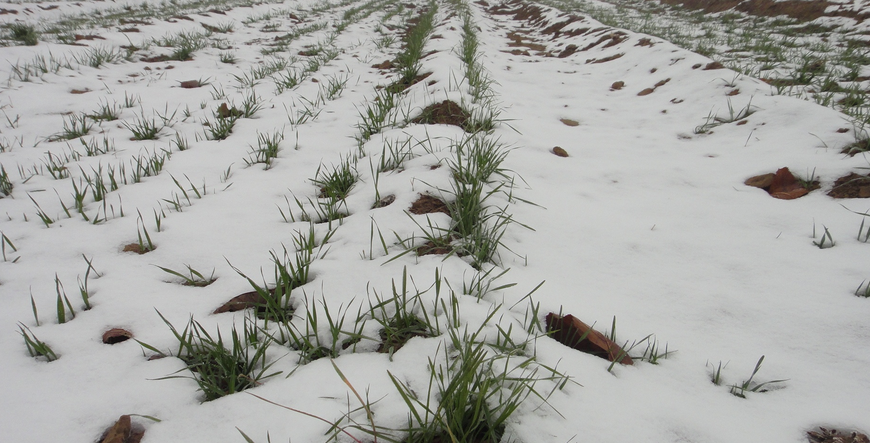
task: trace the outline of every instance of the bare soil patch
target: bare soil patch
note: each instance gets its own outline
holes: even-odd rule
[[[425,124],[444,124],[457,126],[464,129],[467,127],[471,116],[458,104],[449,100],[447,100],[434,104],[424,109],[420,116],[412,119],[412,123]]]
[[[409,210],[412,213],[417,215],[435,213],[442,213],[450,215],[449,208],[445,202],[433,196],[421,194],[419,198],[414,202],[412,204]]]
[[[827,194],[834,198],[870,198],[870,176],[851,173],[836,180],[832,189]]]

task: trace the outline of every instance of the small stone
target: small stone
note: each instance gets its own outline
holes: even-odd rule
[[[552,149],[552,153],[560,157],[569,157],[569,154],[562,148],[558,146],[557,146]]]
[[[646,88],[638,93],[637,95],[640,96],[645,96],[650,94],[654,92],[656,90],[653,88]]]
[[[567,126],[574,127],[579,126],[579,122],[571,119],[563,118],[559,120],[561,122]]]
[[[625,85],[625,82],[623,81],[617,81],[612,84],[610,89],[613,91],[617,90],[621,90]]]

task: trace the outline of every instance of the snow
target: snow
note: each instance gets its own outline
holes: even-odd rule
[[[869,166],[865,156],[846,157],[839,150],[856,138],[844,114],[796,98],[774,95],[766,83],[725,70],[694,69],[712,60],[653,37],[651,47],[636,45],[645,36],[627,31],[627,41],[561,58],[509,54],[507,32],[523,27],[556,54],[569,43],[583,48],[601,36],[539,37],[530,26],[471,3],[485,68],[493,80],[502,122],[491,135],[510,150],[503,167],[515,173],[514,201],[498,194],[491,202],[513,215],[494,274],[510,270],[492,285],[517,284],[477,298],[460,290],[478,273],[461,257],[403,255],[396,238],[421,237],[428,217],[405,212],[421,192],[443,197],[450,188],[450,145],[466,136],[459,127],[397,124],[371,137],[357,166],[360,179],[346,200],[349,213],[310,268],[314,279],[292,293],[298,317],[306,308],[347,313],[347,323],[366,310],[375,293],[389,296],[405,268],[420,292],[431,287],[437,272],[458,295],[461,324],[494,340],[496,322],[522,329],[531,290],[543,316],[550,312],[571,313],[604,333],[616,318],[618,341],[630,343],[650,335],[674,352],[656,365],[641,361],[627,368],[575,351],[540,335],[526,351],[541,364],[560,369],[575,382],[554,390],[546,405],[533,396],[510,418],[505,441],[688,442],[800,442],[815,425],[870,431],[869,301],[852,293],[868,277],[866,245],[855,238],[868,202],[828,198],[834,179]],[[255,87],[264,104],[252,119],[240,119],[227,140],[207,140],[203,123],[223,101],[239,106],[245,96],[236,79],[270,58],[258,50],[278,34],[262,30],[272,22],[284,33],[315,20],[337,21],[349,5],[313,12],[310,1],[258,5],[135,26],[142,32],[121,33],[118,25],[93,31],[106,40],[80,41],[91,47],[143,46],[153,38],[201,30],[204,24],[234,23],[234,32],[220,35],[232,49],[197,50],[192,61],[142,62],[139,56],[171,53],[154,45],[129,61],[94,68],[77,66],[22,82],[12,77],[12,66],[41,56],[70,59],[88,48],[48,43],[0,49],[1,69],[11,78],[0,93],[0,105],[11,122],[0,125],[0,141],[22,140],[0,157],[15,187],[11,196],[0,199],[0,230],[16,247],[0,265],[0,367],[9,380],[1,386],[3,440],[92,442],[123,413],[147,429],[143,442],[243,441],[237,427],[257,441],[325,441],[328,424],[239,393],[206,403],[191,378],[155,379],[188,373],[178,358],[152,360],[134,340],[109,346],[99,339],[112,326],[130,329],[137,340],[169,352],[178,344],[156,310],[181,329],[192,316],[211,332],[241,326],[245,313],[210,314],[219,305],[252,288],[231,266],[258,281],[271,280],[270,251],[292,250],[294,234],[309,231],[308,222],[285,222],[278,208],[301,215],[293,199],[316,201],[318,191],[311,181],[320,165],[327,170],[357,152],[359,112],[394,75],[370,67],[397,55],[402,14],[390,19],[397,42],[379,50],[376,26],[390,8],[381,8],[339,33],[332,45],[342,52],[296,88],[278,95],[270,78]],[[419,394],[428,388],[430,359],[442,363],[449,347],[445,336],[414,339],[392,356],[373,352],[377,344],[365,343],[333,360],[357,391],[369,394],[379,426],[403,429],[409,414],[388,373]],[[246,392],[334,421],[360,405],[326,358],[300,365],[297,351],[275,344],[268,355],[281,374]],[[442,3],[422,71],[433,75],[404,94],[400,106],[413,117],[426,106],[447,99],[469,102],[458,57],[462,20]],[[72,210],[70,194],[83,173],[163,150],[172,152],[162,173],[108,193],[108,220],[94,226]],[[102,103],[122,103],[130,95],[142,103],[121,110],[121,120],[97,124],[83,140],[112,138],[117,151],[68,163],[70,180],[18,173],[40,168],[47,154],[83,150],[78,140],[51,142],[68,113],[91,113]],[[794,201],[776,200],[743,180],[782,167],[821,179],[822,188]],[[414,156],[401,170],[379,175],[379,195],[396,195],[396,202],[377,210],[370,160],[376,164],[386,141],[411,140]],[[328,79],[346,75],[350,78],[339,98],[319,104],[320,116],[302,125],[290,124],[287,113],[314,99]],[[271,169],[244,163],[259,134],[284,133],[280,154]],[[175,122],[152,141],[135,141],[121,122],[176,113]],[[33,4],[5,4],[3,8],[30,9],[29,22],[58,20],[62,14],[110,7],[87,2],[46,11]],[[702,135],[693,133],[709,114],[727,116],[729,100],[736,111],[750,104],[755,111],[744,124],[723,124]],[[748,378],[762,354],[765,359],[755,381],[788,379],[768,392],[731,396],[728,387]],[[50,363],[30,356],[17,329],[20,321],[61,357]],[[156,266],[183,271],[185,264],[218,279],[206,288],[186,287]],[[76,309],[76,319],[57,325],[55,275]],[[93,309],[83,311],[76,282],[87,270],[85,255],[101,275],[88,281]],[[145,226],[157,248],[143,256],[121,251]],[[293,41],[282,58],[327,39],[329,27]],[[246,25],[246,18],[289,9],[306,18],[301,24],[279,17]],[[827,226],[837,246],[821,250],[812,243]],[[207,192],[187,203],[173,177],[190,193],[191,184]],[[711,384],[710,373],[725,363],[722,386]],[[587,17],[564,30],[604,26]],[[89,218],[103,206],[89,196],[84,209]],[[209,86],[182,90],[180,81],[207,80]],[[47,227],[38,219],[35,202],[56,222]],[[437,298],[431,289],[420,298],[429,311]],[[221,52],[235,53],[236,65],[220,63]],[[177,150],[175,132],[188,141],[190,150]],[[665,79],[671,79],[646,97],[637,94]],[[447,227],[447,215],[433,214],[431,223]],[[561,159],[549,151],[561,145],[571,156]],[[39,308],[40,326],[33,320],[30,295]],[[165,202],[177,196],[183,204],[179,213]],[[377,326],[369,319],[365,333],[377,337]],[[389,245],[388,256],[379,245],[378,229]],[[603,63],[586,63],[620,53],[622,57]],[[328,232],[326,224],[316,225],[318,239]],[[552,23],[560,12],[544,8]],[[159,233],[154,218],[165,213]],[[221,88],[230,99],[213,98]]]

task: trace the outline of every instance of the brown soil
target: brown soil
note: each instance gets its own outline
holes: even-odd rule
[[[125,252],[133,252],[141,255],[151,251],[141,247],[138,243],[131,243],[126,245],[125,245],[122,251]]]
[[[842,432],[832,428],[819,427],[817,430],[808,431],[807,436],[810,443],[870,443],[870,438],[865,434],[855,431],[848,431]]]
[[[576,350],[625,365],[633,365],[633,360],[620,346],[601,333],[593,329],[582,321],[571,315],[562,316],[550,312],[546,317],[547,334],[557,341]]]
[[[431,105],[423,110],[422,114],[411,121],[412,123],[425,124],[442,124],[453,125],[465,129],[469,122],[470,118],[470,114],[463,110],[460,105],[448,100]]]
[[[133,334],[129,331],[123,329],[117,328],[112,328],[104,333],[102,336],[102,342],[105,344],[109,344],[111,345],[123,342],[133,337]]]
[[[198,80],[190,80],[186,81],[181,81],[180,83],[180,87],[186,89],[191,89],[198,88],[202,86],[202,83]]]
[[[389,195],[387,196],[382,198],[373,205],[372,209],[376,209],[381,208],[388,206],[394,202],[396,198],[395,195]]]
[[[850,144],[843,148],[842,153],[853,156],[859,153],[870,151],[870,139],[866,139],[860,140]]]
[[[409,210],[412,214],[418,214],[416,215],[435,213],[442,213],[450,215],[450,213],[447,204],[443,201],[433,196],[421,194],[419,198],[414,202],[412,204]]]
[[[144,429],[139,425],[133,424],[129,415],[122,415],[116,423],[105,431],[99,440],[99,443],[139,443],[144,435]]]
[[[623,56],[625,54],[623,53],[620,53],[607,57],[599,59],[590,59],[586,61],[587,64],[591,63],[594,64],[598,64],[607,62],[615,60]]]
[[[511,40],[508,44],[509,47],[514,48],[524,48],[541,53],[546,52],[547,49],[545,45],[535,42],[530,39],[524,37],[518,33],[514,31],[507,34],[507,38]]]
[[[708,12],[720,12],[732,9],[752,15],[773,17],[783,15],[802,21],[810,21],[825,15],[825,10],[830,6],[835,5],[824,0],[803,1],[799,0],[778,1],[772,0],[660,0],[664,3],[673,5],[680,4],[691,9],[699,9]]]
[[[228,312],[234,312],[256,307],[261,306],[266,303],[266,300],[255,291],[251,291],[240,295],[233,298],[229,301],[215,310],[212,314],[218,314]]]
[[[841,177],[836,180],[832,189],[828,195],[834,198],[870,198],[870,176],[864,176],[853,173],[848,174],[848,175]]]
[[[759,188],[768,192],[772,197],[787,200],[795,199],[803,196],[812,191],[820,188],[820,184],[818,180],[808,182],[800,180],[791,173],[788,168],[781,168],[774,173],[770,173],[748,178],[744,183],[745,185]]]
[[[390,70],[394,68],[395,66],[391,60],[385,60],[384,62],[377,64],[372,65],[371,67],[375,69],[384,70]]]
[[[386,90],[392,93],[397,93],[401,92],[422,81],[432,75],[432,72],[420,74],[413,79],[409,81],[401,80],[386,87]]]
[[[401,330],[396,334],[388,338],[386,332],[383,328],[379,333],[382,342],[376,351],[380,353],[394,353],[403,347],[411,338],[418,337],[429,337],[426,324],[415,317],[411,320],[412,324],[401,326]],[[399,329],[399,325],[391,324],[391,328]]]
[[[573,44],[569,44],[566,48],[561,51],[557,56],[559,58],[565,58],[577,52],[579,48],[575,45]]]
[[[613,91],[620,90],[625,86],[625,82],[623,81],[616,81],[618,82],[614,82],[611,86],[611,90]]]
[[[448,243],[452,240],[448,237],[442,237],[437,243],[432,241],[427,242],[416,249],[417,256],[432,255],[445,255],[453,252],[453,248]]]

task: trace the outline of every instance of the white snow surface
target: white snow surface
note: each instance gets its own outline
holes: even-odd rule
[[[623,31],[628,39],[614,46],[598,45],[565,57],[511,54],[507,34],[518,29],[556,55],[570,43],[581,49],[614,31],[587,17],[563,29],[603,29],[574,37],[537,36],[540,29],[472,3],[485,68],[493,80],[502,122],[491,135],[510,151],[503,166],[514,176],[513,201],[499,194],[492,202],[513,215],[495,266],[508,272],[494,284],[517,283],[479,299],[460,292],[477,273],[462,257],[404,255],[396,237],[421,236],[426,217],[405,212],[421,192],[447,198],[450,180],[448,164],[451,142],[467,136],[455,126],[409,124],[393,126],[372,137],[357,165],[360,178],[346,201],[349,213],[312,266],[313,280],[293,292],[298,316],[308,309],[365,314],[374,290],[387,295],[406,267],[419,289],[429,288],[437,271],[459,295],[462,324],[477,330],[492,309],[500,310],[490,321],[521,330],[529,303],[523,297],[543,282],[531,298],[540,304],[539,321],[549,312],[570,313],[604,333],[616,317],[618,342],[630,342],[652,335],[672,353],[656,365],[639,360],[630,368],[572,350],[539,333],[526,354],[569,375],[574,382],[554,391],[546,405],[533,396],[510,418],[504,442],[801,442],[816,425],[870,432],[870,301],[852,294],[869,275],[870,246],[856,238],[869,202],[827,197],[835,178],[868,168],[868,158],[839,153],[856,136],[842,113],[795,98],[774,95],[764,82],[723,70],[702,70],[711,60],[652,37],[652,45],[638,45],[644,35]],[[71,57],[89,48],[49,43],[0,49],[0,77],[11,76],[0,92],[2,142],[15,146],[0,155],[15,189],[0,201],[0,230],[15,247],[0,264],[0,370],[8,381],[0,385],[0,440],[11,442],[92,442],[123,413],[145,428],[144,442],[241,442],[237,427],[256,441],[326,442],[328,424],[239,393],[205,403],[193,379],[155,379],[188,373],[178,358],[152,360],[134,340],[108,346],[100,341],[104,330],[125,327],[140,341],[169,352],[178,344],[157,311],[179,329],[192,317],[211,332],[241,325],[246,312],[210,314],[219,305],[252,288],[229,264],[255,279],[271,277],[270,251],[292,250],[295,231],[308,231],[308,222],[285,222],[279,210],[300,212],[293,199],[316,201],[315,173],[357,153],[359,112],[396,74],[370,67],[398,54],[401,15],[391,19],[397,42],[379,49],[376,30],[387,8],[349,25],[332,44],[342,52],[298,87],[279,94],[268,77],[254,88],[265,101],[253,118],[241,118],[227,140],[207,140],[203,123],[222,102],[242,103],[235,77],[274,57],[286,57],[325,39],[330,27],[292,41],[287,52],[264,57],[259,50],[276,35],[245,19],[272,11],[296,11],[303,23],[277,16],[269,21],[285,33],[319,19],[333,25],[349,5],[314,12],[312,0],[249,7],[95,30],[105,40],[81,40],[89,47],[113,48],[232,22],[225,49],[201,48],[191,61],[127,61],[96,68],[78,66],[23,82],[11,77],[12,66],[41,56]],[[359,393],[367,391],[380,426],[403,428],[408,411],[387,372],[418,392],[427,389],[429,358],[443,359],[446,338],[415,338],[391,357],[368,342],[333,359]],[[359,405],[326,358],[299,365],[298,352],[277,344],[269,349],[273,369],[283,373],[246,392],[334,421]],[[401,104],[413,114],[440,100],[468,101],[459,54],[461,21],[448,3],[439,3],[434,36],[426,44],[422,70],[433,74],[407,91]],[[113,139],[117,151],[67,163],[70,179],[28,174],[48,157],[83,149],[79,141],[50,141],[71,113],[91,113],[103,103],[120,103],[133,95],[141,102],[121,111],[121,120],[96,123],[84,140]],[[72,209],[73,184],[92,169],[130,163],[132,157],[170,150],[163,172],[107,194],[105,207],[88,196],[84,213],[109,218],[101,224],[88,223]],[[819,179],[822,188],[796,200],[777,200],[743,180],[782,168]],[[380,175],[379,194],[397,196],[390,206],[373,210],[375,187],[368,161],[378,162],[385,140],[413,140],[415,156],[401,170]],[[348,85],[339,97],[321,104],[319,117],[300,125],[290,124],[287,112],[298,112],[331,79],[345,76]],[[259,134],[283,133],[282,148],[271,169],[244,163]],[[124,123],[175,113],[175,121],[152,141],[134,141]],[[755,112],[743,124],[725,123],[702,135],[693,131],[710,113],[722,116],[751,104]],[[61,356],[53,363],[30,357],[18,329],[20,322]],[[787,380],[743,398],[730,395],[728,386],[748,379],[761,355],[765,357],[755,381]],[[186,287],[156,266],[182,270],[187,265],[218,278],[205,288]],[[77,317],[57,324],[55,275],[63,284]],[[56,20],[61,12],[23,3],[1,7],[32,11],[3,19]],[[83,310],[76,284],[87,268],[83,254],[101,275],[88,281],[93,309]],[[143,255],[121,251],[145,226],[157,248]],[[166,201],[181,193],[173,178],[189,191],[191,184],[207,191],[176,212]],[[104,8],[102,2],[62,3],[62,10]],[[814,245],[826,227],[837,245],[823,250]],[[183,90],[179,82],[200,79],[210,85]],[[711,371],[722,362],[722,385],[711,383]],[[37,205],[56,222],[46,228],[37,215]],[[374,222],[388,243],[389,256],[380,249]],[[220,63],[221,52],[235,53],[237,64]],[[189,150],[177,150],[175,133],[189,141]],[[548,22],[561,21],[558,11],[543,8]],[[147,51],[154,55],[172,52],[153,44]],[[39,311],[40,325],[32,318],[31,295]],[[551,154],[554,145],[566,149],[568,158]],[[158,233],[153,214],[166,213]],[[320,237],[329,229],[321,223],[314,228]],[[637,94],[667,79],[649,95]],[[378,336],[370,320],[365,333]],[[213,97],[221,88],[230,99]],[[439,213],[432,223],[448,223]]]

